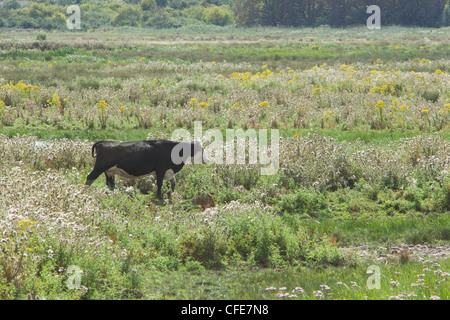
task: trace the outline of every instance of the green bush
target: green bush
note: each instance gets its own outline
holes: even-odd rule
[[[226,5],[220,6],[213,5],[211,6],[206,8],[203,12],[202,19],[208,24],[212,24],[220,26],[223,26],[232,24],[234,20],[234,14],[232,10],[227,6]]]
[[[45,40],[46,40],[46,34],[44,33],[38,33],[36,36],[36,40],[40,41]]]
[[[150,11],[144,12],[143,17],[143,27],[151,27],[163,29],[164,28],[173,28],[180,27],[181,25],[180,19],[175,18],[170,14],[166,8],[159,8],[154,12]]]
[[[178,270],[181,264],[181,262],[178,258],[171,256],[160,256],[155,258],[154,258],[149,261],[149,266],[153,269],[163,272],[170,271],[174,271]]]
[[[117,15],[111,21],[113,26],[138,26],[138,24],[140,20],[141,11],[134,7],[130,6],[125,6],[121,8],[118,11]]]
[[[327,264],[338,265],[344,262],[344,253],[340,250],[337,247],[331,240],[328,236],[324,236],[317,240],[313,240],[310,244],[312,248],[307,254],[308,259],[315,262],[319,264]]]
[[[78,79],[78,83],[82,89],[93,89],[98,90],[100,86],[100,82],[98,80],[89,78],[82,78]]]
[[[223,259],[226,253],[226,239],[224,239],[222,233],[216,228],[205,227],[198,235],[194,244],[193,258],[198,261],[203,263],[204,266],[208,268],[223,268],[225,260]]]
[[[283,196],[280,203],[280,208],[285,211],[289,213],[298,213],[315,214],[319,211],[327,208],[327,201],[323,194],[319,193],[313,189],[302,189],[297,190],[294,194],[288,194]]]

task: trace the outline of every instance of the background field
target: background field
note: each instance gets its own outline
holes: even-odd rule
[[[4,31],[0,37],[0,212],[1,249],[0,254],[0,295],[2,299],[24,299],[28,293],[51,299],[437,299],[449,298],[450,180],[448,174],[450,167],[450,61],[449,28],[433,29],[389,27],[374,31],[363,28],[332,29],[327,27],[298,29],[189,26],[171,30],[129,29],[75,33],[49,31],[44,37],[35,31]],[[280,169],[274,176],[259,176],[260,165],[222,165],[186,166],[178,175],[175,195],[163,203],[156,200],[154,180],[148,179],[133,181],[120,179],[114,191],[107,189],[102,176],[87,190],[83,184],[92,167],[91,146],[98,139],[137,140],[149,138],[169,138],[177,127],[192,130],[194,121],[202,121],[203,128],[279,129],[280,133]],[[382,288],[371,290],[366,286],[368,266],[380,266]],[[83,271],[80,289],[69,289],[66,283],[70,265],[76,265]]]

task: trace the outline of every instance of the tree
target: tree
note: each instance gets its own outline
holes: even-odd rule
[[[447,4],[444,10],[442,24],[442,26],[447,27],[445,26],[450,26],[450,4]]]
[[[236,14],[236,24],[243,26],[253,26],[261,24],[262,1],[258,0],[236,0],[234,6]]]
[[[220,26],[223,26],[228,25],[233,23],[234,19],[234,15],[230,8],[227,5],[221,6],[212,5],[208,7],[203,11],[203,20],[208,24],[212,24]]]
[[[3,4],[3,8],[7,10],[16,9],[20,8],[21,7],[18,1],[16,0],[5,0]]]
[[[139,21],[140,21],[140,11],[136,8],[135,7],[127,5],[120,8],[117,14],[112,20],[112,24],[115,26],[137,26]]]
[[[141,10],[146,11],[155,11],[157,9],[157,5],[155,1],[156,0],[142,0],[140,4]]]

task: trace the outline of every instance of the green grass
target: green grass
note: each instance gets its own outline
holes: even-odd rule
[[[15,126],[3,127],[0,132],[10,137],[17,135],[30,135],[38,137],[40,140],[69,139],[87,140],[93,142],[100,140],[110,140],[133,141],[146,139],[149,133],[154,133],[164,131],[164,130],[136,128],[118,129],[87,129],[83,128],[75,129],[61,129],[49,127],[45,128],[40,126],[34,127],[19,125]],[[361,131],[344,131],[325,129],[279,129],[280,136],[290,137],[299,135],[304,136],[315,133],[326,135],[331,137],[339,141],[353,141],[360,140],[367,143],[386,145],[396,140],[420,136],[422,133],[418,131],[367,130]],[[439,132],[443,139],[450,139],[450,131]],[[166,134],[170,136],[173,130],[165,130]],[[194,130],[188,130],[193,134]],[[222,129],[224,135],[226,129]]]
[[[423,264],[417,263],[408,263],[404,265],[376,264],[380,269],[380,288],[371,289],[367,287],[369,262],[347,268],[335,267],[322,268],[316,267],[283,268],[278,270],[252,270],[214,272],[209,271],[197,272],[176,271],[168,272],[152,272],[147,274],[143,284],[148,291],[143,292],[143,299],[185,299],[216,300],[220,299],[237,300],[258,300],[275,299],[298,300],[385,300],[403,293],[405,300],[429,300],[431,296],[438,296],[442,300],[448,299],[449,295],[448,287],[435,285],[443,279],[432,271],[423,272]],[[285,298],[277,297],[277,293],[288,293],[297,297]],[[424,286],[410,286],[420,279],[424,279]],[[448,260],[441,263],[440,269],[448,269],[449,264]],[[303,293],[293,292],[298,287],[304,289]],[[323,296],[314,295],[316,291],[321,291]],[[326,285],[330,289],[324,290],[322,285]],[[276,290],[265,290],[273,286]],[[395,287],[392,281],[400,283]],[[422,278],[417,275],[424,274]],[[283,287],[287,289],[278,290]]]

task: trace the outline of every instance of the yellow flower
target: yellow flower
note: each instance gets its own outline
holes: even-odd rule
[[[353,67],[348,65],[347,65],[344,64],[340,66],[340,70],[342,70],[346,72],[352,71],[353,69]]]
[[[106,110],[108,106],[107,102],[104,100],[100,100],[102,101],[99,101],[96,105],[99,110],[102,109],[102,110]]]
[[[268,105],[269,102],[268,101],[264,101],[260,103],[259,104],[260,107],[264,107],[264,106]]]
[[[60,98],[57,93],[54,93],[52,96],[52,100],[47,99],[47,103],[51,105],[58,106],[58,107],[62,105],[61,104]]]
[[[428,109],[424,109],[423,108],[422,113],[426,114],[430,111]]]
[[[121,112],[125,111],[126,107],[125,106],[121,106],[119,109],[119,112]]]
[[[379,100],[376,104],[376,108],[378,109],[382,109],[381,110],[385,107],[385,103],[381,100]]]
[[[190,102],[190,104],[194,104],[197,100],[196,98],[192,98]]]
[[[266,69],[267,67],[267,65],[265,65],[261,66],[262,69]]]
[[[199,103],[199,106],[203,107],[207,107],[210,105],[207,103],[202,101],[202,102]]]
[[[18,221],[19,227],[24,228],[28,228],[33,225],[37,222],[29,219],[22,219]]]
[[[325,119],[331,119],[331,118],[336,116],[337,115],[333,114],[331,110],[326,110],[325,112],[324,110],[323,116],[320,118]]]

